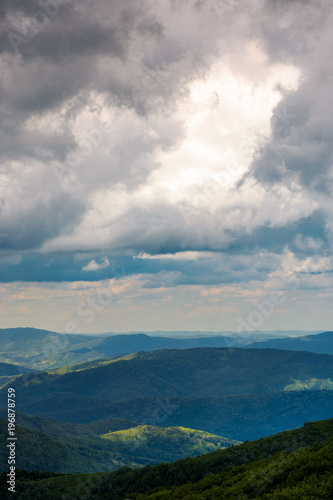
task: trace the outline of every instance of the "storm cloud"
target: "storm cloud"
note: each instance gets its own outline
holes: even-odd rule
[[[333,64],[331,59],[333,10],[329,1],[293,0],[218,1],[132,0],[43,0],[30,2],[5,0],[0,10],[0,280],[4,283],[76,283],[120,279],[120,268],[128,278],[142,280],[142,287],[224,286],[273,287],[277,276],[284,273],[286,260],[294,262],[305,288],[330,289],[331,267],[302,264],[331,258],[332,228],[332,173],[333,135],[332,100]]]

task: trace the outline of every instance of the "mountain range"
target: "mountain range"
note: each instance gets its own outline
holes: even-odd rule
[[[214,348],[196,348],[183,350],[167,350],[135,353],[127,356],[88,362],[41,372],[28,373],[17,377],[4,385],[0,391],[0,402],[5,408],[8,384],[16,389],[18,411],[71,423],[89,423],[107,418],[122,418],[144,425],[175,426],[190,427],[234,439],[242,440],[255,438],[300,425],[306,420],[324,419],[332,416],[333,400],[333,356],[301,352],[266,349]]]
[[[332,335],[328,332],[303,336],[302,332],[292,331],[283,333],[279,331],[271,332],[244,332],[240,334],[223,332],[219,335],[213,332],[196,332],[152,332],[149,336],[145,333],[89,335],[63,334],[30,328],[17,328],[15,329],[0,329],[0,362],[14,364],[34,370],[40,371],[63,366],[115,356],[119,357],[139,351],[149,352],[164,349],[181,349],[211,347],[242,347],[275,348],[295,350],[306,350],[311,352],[333,354],[333,348]],[[179,334],[178,338],[167,336],[172,334]],[[290,337],[290,335],[297,335],[297,337]]]
[[[117,358],[111,358],[83,363],[37,373],[28,373],[9,383],[17,390],[21,406],[38,404],[39,408],[44,408],[50,395],[56,399],[68,394],[75,398],[92,398],[96,400],[120,401],[137,397],[162,396],[195,397],[217,397],[228,394],[266,393],[284,390],[296,381],[306,382],[310,380],[333,380],[333,356],[329,355],[269,349],[208,348],[195,348],[180,350],[167,349],[151,352],[140,352]],[[3,387],[0,396],[7,388]]]
[[[0,423],[0,434],[6,439],[7,389],[12,386],[16,390],[17,432],[20,444],[17,465],[29,475],[34,468],[42,474],[73,473],[91,473],[104,470],[113,471],[126,467],[144,467],[197,455],[298,427],[309,421],[319,421],[332,417],[333,399],[333,357],[330,353],[333,332],[326,332],[292,338],[271,338],[269,332],[263,342],[250,337],[208,336],[188,338],[155,337],[141,333],[108,336],[66,335],[31,329],[0,330]],[[1,470],[6,470],[6,455],[4,451],[0,457]],[[310,350],[325,351],[316,353]]]

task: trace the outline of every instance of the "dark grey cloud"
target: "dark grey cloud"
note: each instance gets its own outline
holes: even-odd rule
[[[266,24],[263,29],[262,42],[272,61],[291,62],[301,70],[301,79],[299,87],[295,92],[284,92],[284,96],[275,109],[271,122],[272,130],[271,140],[259,151],[249,175],[254,175],[260,182],[269,183],[290,182],[290,174],[296,176],[298,182],[306,189],[326,195],[331,195],[332,191],[333,130],[330,112],[332,105],[332,65],[330,55],[333,42],[330,28],[332,21],[332,11],[330,2],[297,1],[290,3],[272,1],[267,3],[268,16],[274,15],[276,20],[273,24]]]
[[[38,172],[34,171],[34,187],[31,186],[31,179],[25,179],[25,183],[19,187],[15,186],[15,181],[10,189],[13,193],[9,200],[3,199],[0,205],[1,231],[7,237],[0,240],[0,247],[4,253],[8,250],[17,251],[39,249],[48,239],[60,234],[65,227],[69,230],[73,230],[80,221],[84,208],[83,202],[68,196],[60,190],[56,183],[54,183],[54,192],[44,191],[44,186],[54,175],[50,172]],[[20,171],[14,171],[13,176],[20,176]]]
[[[82,57],[86,55],[107,54],[112,57],[124,58],[126,54],[133,31],[153,36],[160,34],[161,28],[155,19],[151,27],[145,18],[144,9],[131,0],[122,2],[114,0],[111,6],[105,2],[98,0],[94,2],[87,0],[80,1],[74,0],[49,2],[41,0],[40,2],[7,2],[3,10],[6,24],[7,37],[3,38],[2,43],[3,50],[11,52],[15,47],[24,59],[37,58],[41,57],[54,62],[66,61],[74,57]],[[29,43],[14,37],[15,34],[26,37]]]

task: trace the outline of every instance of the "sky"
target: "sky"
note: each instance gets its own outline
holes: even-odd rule
[[[89,333],[168,330],[244,331],[259,330],[332,330],[333,266],[332,246],[333,238],[333,115],[332,6],[329,0],[46,0],[3,0],[0,15],[0,328],[26,326],[71,333]]]

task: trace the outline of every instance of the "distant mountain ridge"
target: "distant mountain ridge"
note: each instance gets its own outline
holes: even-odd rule
[[[163,349],[182,349],[206,347],[245,347],[260,339],[271,339],[273,334],[280,337],[284,333],[280,331],[270,332],[245,332],[239,335],[235,333],[227,335],[222,331],[220,336],[215,332],[174,332],[184,336],[191,335],[185,338],[165,337],[161,336],[162,332],[104,335],[103,336],[76,334],[61,334],[44,330],[39,330],[32,328],[16,328],[12,329],[0,329],[0,362],[15,364],[34,370],[40,371],[78,363],[116,356],[122,356],[139,351],[150,352]],[[293,333],[301,334],[299,331],[285,332],[285,335]],[[168,335],[173,332],[163,332]]]
[[[248,348],[262,348],[267,349],[267,348],[298,351],[306,351],[321,354],[333,354],[333,331],[328,331],[317,334],[294,338],[270,339],[262,342],[258,341],[246,346]]]
[[[297,337],[319,333],[323,330],[276,330],[266,331],[258,330],[237,332],[233,331],[204,331],[182,330],[176,331],[159,330],[155,331],[134,331],[123,333],[125,332],[113,332],[98,334],[95,335],[102,337],[106,337],[118,335],[128,335],[145,334],[151,337],[182,338],[188,339],[225,336],[230,337],[240,337],[248,339],[267,339],[285,337]]]

